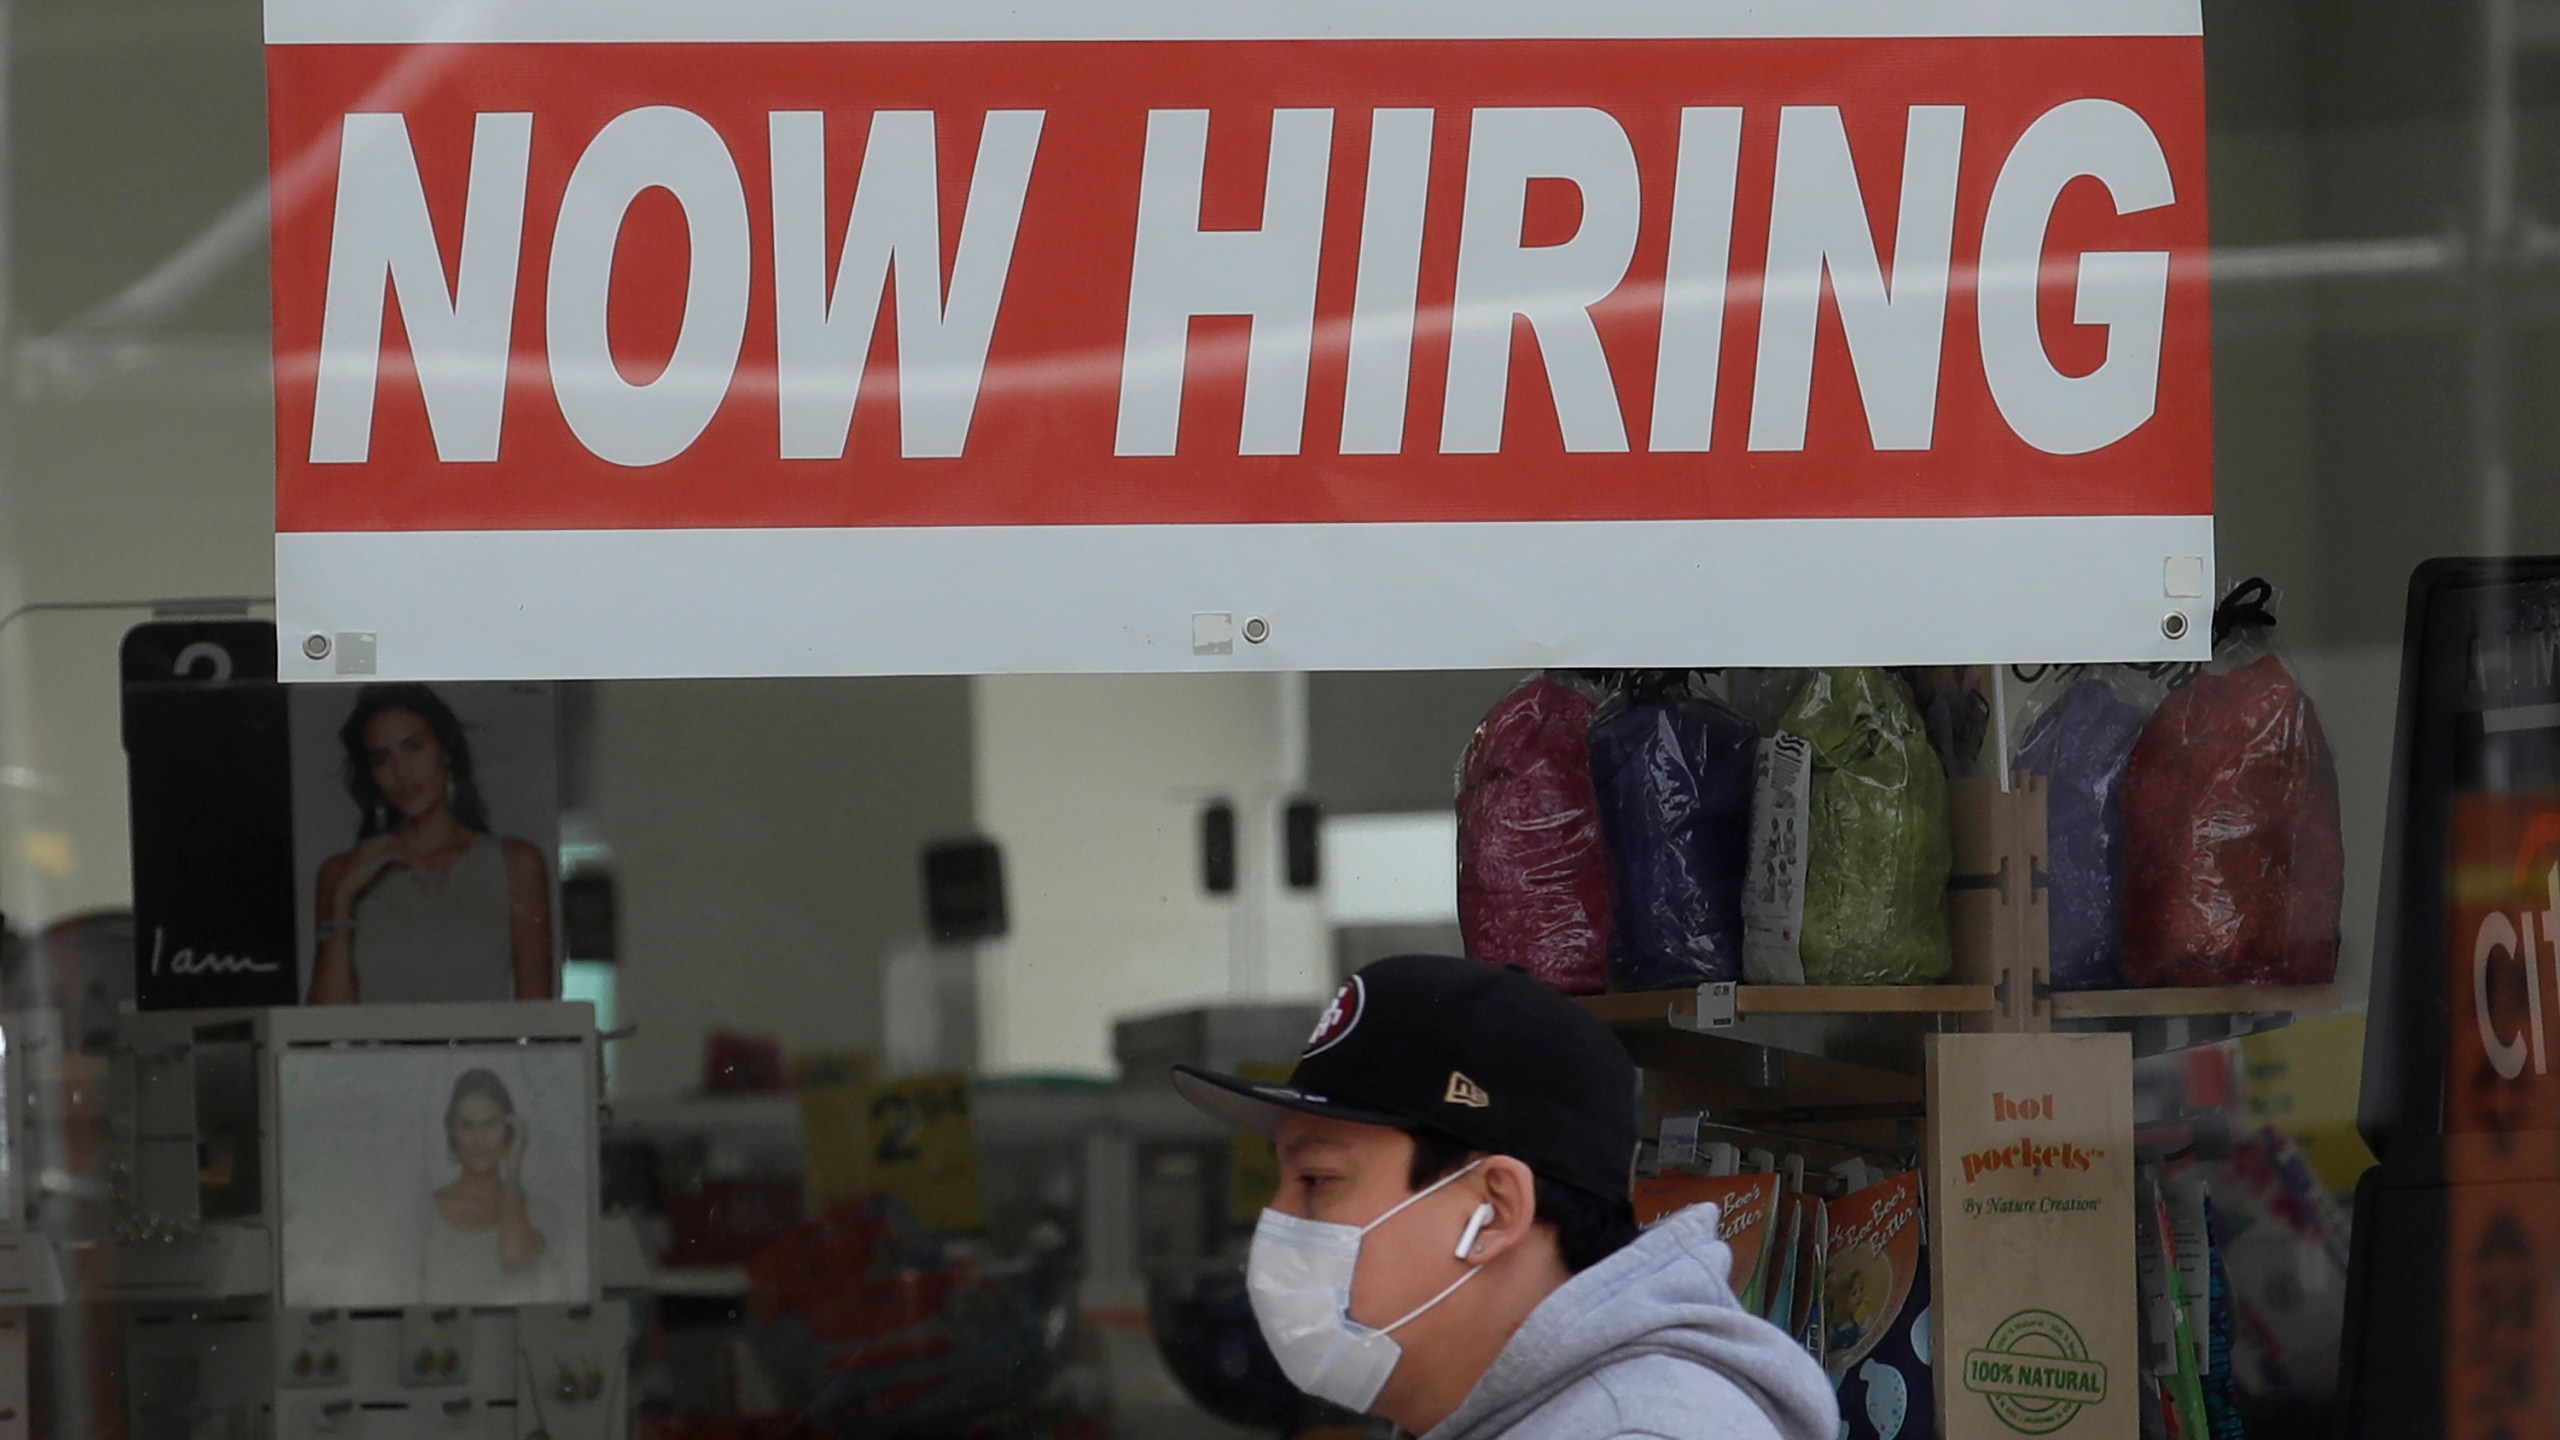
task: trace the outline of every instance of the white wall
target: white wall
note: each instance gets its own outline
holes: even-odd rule
[[[74,395],[40,390],[9,409],[4,463],[15,525],[0,550],[10,553],[21,601],[156,599],[265,594],[272,586],[272,406],[262,372],[251,371],[252,384],[169,386],[124,382]],[[0,731],[0,816],[10,827],[0,854],[0,905],[19,923],[34,923],[97,906],[123,906],[131,894],[116,647],[123,632],[149,615],[139,609],[102,614],[36,614],[18,620],[0,642],[0,679],[14,723]]]
[[[594,779],[598,834],[612,847],[620,906],[620,1014],[641,1028],[620,1054],[617,1082],[625,1095],[671,1095],[699,1082],[704,1035],[718,1026],[777,1036],[790,1049],[877,1049],[885,956],[924,933],[919,853],[928,841],[969,833],[972,823],[970,694],[965,680],[931,679],[620,683],[597,687]]]
[[[982,968],[981,1059],[986,1069],[1110,1072],[1113,1017],[1235,997],[1318,998],[1329,985],[1323,928],[1315,897],[1279,892],[1278,815],[1304,768],[1301,747],[1288,732],[1305,701],[1291,676],[983,677],[976,681],[976,789],[982,826],[1004,846],[1013,935],[988,949]],[[1200,890],[1199,808],[1213,796],[1228,796],[1237,806],[1239,895],[1213,898]],[[1244,896],[1256,885],[1269,892],[1259,903]]]
[[[2340,783],[2346,885],[2343,903],[2339,978],[2354,1004],[2362,1004],[2370,985],[2390,785],[2399,674],[2399,647],[2394,644],[2308,648],[2292,654],[2304,691],[2313,700],[2336,759]]]
[[[0,613],[26,602],[263,593],[271,586],[272,406],[266,351],[267,253],[259,233],[178,295],[140,345],[71,335],[82,319],[134,285],[259,186],[266,166],[259,7],[236,0],[182,6],[97,5],[84,0],[18,0],[10,6],[0,206],[6,289],[0,304],[0,500]],[[98,617],[37,616],[12,626],[0,645],[0,901],[19,927],[92,907],[126,904],[130,889],[115,658],[116,639],[141,613]]]
[[[1335,672],[1309,676],[1310,784],[1331,815],[1396,814],[1452,808],[1458,760],[1482,715],[1523,678],[1515,671]]]

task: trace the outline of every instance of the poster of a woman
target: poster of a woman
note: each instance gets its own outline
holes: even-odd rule
[[[279,1060],[279,1148],[283,1196],[281,1249],[287,1303],[303,1308],[586,1303],[594,1299],[591,1219],[595,1201],[592,1077],[587,1052],[575,1044],[294,1046]]]
[[[350,702],[334,691],[335,724],[326,727],[333,785],[321,785],[317,717],[297,701],[296,747],[309,758],[298,766],[297,848],[310,855],[315,831],[341,837],[308,874],[305,910],[310,924],[308,1003],[426,1003],[552,998],[558,994],[555,943],[556,758],[545,687],[451,687],[488,714],[476,725],[445,695],[423,684],[363,686]],[[501,806],[515,822],[535,821],[532,838],[496,818]],[[494,768],[510,782],[494,794],[483,780]]]
[[[492,1070],[474,1067],[456,1078],[444,1117],[445,1146],[456,1173],[429,1193],[421,1220],[420,1294],[430,1300],[468,1300],[479,1303],[544,1297],[558,1287],[545,1281],[557,1267],[552,1237],[560,1232],[560,1212],[552,1199],[528,1192],[525,1175],[527,1155],[535,1140],[531,1117],[519,1112],[509,1086]]]

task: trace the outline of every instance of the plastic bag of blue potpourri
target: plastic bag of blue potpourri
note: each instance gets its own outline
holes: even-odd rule
[[[2049,701],[2032,708],[2021,735],[2015,768],[2045,779],[2049,866],[2048,915],[2051,984],[2059,991],[2122,987],[2120,895],[2125,837],[2120,790],[2127,762],[2155,706],[2157,685],[2118,667],[2087,667],[2062,674],[2062,688]]]
[[[1755,777],[1758,728],[1739,712],[1659,672],[1639,672],[1600,707],[1589,739],[1592,773],[1614,878],[1614,939],[1608,972],[1611,989],[1668,989],[1742,978],[1743,901]]]

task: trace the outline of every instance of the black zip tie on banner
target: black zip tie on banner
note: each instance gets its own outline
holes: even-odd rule
[[[2270,607],[2275,593],[2271,584],[2262,577],[2252,577],[2234,586],[2215,609],[2212,625],[2212,644],[2217,651],[2233,631],[2243,628],[2272,628],[2278,623]]]
[[[1657,704],[1680,678],[1684,672],[1655,669],[1626,671],[1626,689],[1631,701],[1640,704]]]
[[[2276,595],[2273,585],[2263,577],[2253,577],[2234,584],[2214,610],[2211,627],[2211,646],[2217,654],[2233,633],[2250,629],[2273,629],[2278,623],[2271,607]],[[2130,662],[2124,668],[2158,681],[2171,691],[2182,687],[2206,669],[2205,663],[2189,661]],[[2036,664],[2010,664],[2009,674],[2021,684],[2036,685],[2051,677],[2057,684],[2068,683],[2094,668],[2084,663]]]

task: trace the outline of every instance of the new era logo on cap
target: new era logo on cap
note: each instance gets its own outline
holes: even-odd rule
[[[1480,1109],[1488,1107],[1491,1103],[1490,1096],[1478,1085],[1462,1073],[1453,1070],[1450,1074],[1444,1098],[1445,1103]]]

